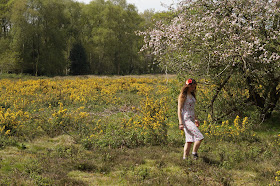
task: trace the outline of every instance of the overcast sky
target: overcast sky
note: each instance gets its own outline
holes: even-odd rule
[[[161,7],[161,3],[168,5],[168,6],[174,3],[175,4],[176,4],[180,1],[178,0],[127,0],[127,3],[132,4],[133,4],[138,8],[139,12],[144,12],[144,10],[149,9],[154,9],[156,11],[161,11],[166,10],[168,9],[162,6]],[[92,0],[75,0],[77,1],[86,3],[86,4],[90,2]]]

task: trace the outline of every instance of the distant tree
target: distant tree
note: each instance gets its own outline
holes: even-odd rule
[[[11,8],[13,4],[13,0],[0,0],[0,73],[13,72],[17,72],[18,69],[19,55],[17,52],[13,51],[12,45],[11,30],[12,26],[11,17]]]
[[[66,40],[66,55],[68,60],[70,56],[70,52],[73,47],[75,43],[80,42],[86,41],[87,40],[87,36],[83,31],[85,30],[82,28],[86,27],[85,22],[86,17],[84,16],[83,9],[86,5],[82,3],[76,2],[71,0],[70,0],[65,1],[65,15],[69,21],[65,30]],[[71,63],[69,59],[65,67],[66,74],[68,74],[70,69]]]
[[[97,74],[126,74],[133,73],[140,69],[139,65],[142,61],[139,57],[138,52],[141,46],[140,44],[141,38],[134,33],[140,28],[140,24],[143,20],[139,15],[134,5],[127,4],[125,0],[103,1],[105,0],[95,0],[85,7],[84,9],[86,20],[84,31],[87,39],[84,43],[89,56],[91,66],[94,67],[93,72]]]
[[[12,24],[13,22],[12,34],[14,50],[19,53],[22,60],[21,68],[26,72],[36,75],[54,75],[63,74],[66,66],[66,58],[65,54],[66,46],[66,29],[69,21],[65,15],[64,6],[63,1],[47,0],[24,0],[20,1],[15,1],[12,11]]]
[[[166,23],[168,24],[176,15],[175,13],[170,11],[164,12],[156,12],[152,9],[150,10],[145,10],[144,13],[140,14],[141,16],[145,21],[142,22],[140,33],[145,30],[147,31],[151,31],[156,28],[158,23],[156,22],[159,22],[163,24]],[[146,72],[151,73],[160,73],[164,70],[165,72],[166,68],[162,70],[159,66],[159,62],[156,60],[158,59],[153,53],[152,48],[146,48],[146,51],[142,50],[141,54],[143,58],[143,61],[144,65],[142,65]],[[141,41],[142,45],[144,45],[144,41]]]
[[[76,43],[75,45],[74,43],[72,50],[70,51],[70,55],[69,59],[71,63],[70,70],[70,74],[75,75],[81,75],[90,73],[90,66],[87,60],[87,57],[85,49],[80,43]]]
[[[9,31],[10,29],[11,23],[9,19],[10,15],[10,7],[9,5],[11,4],[11,0],[0,0],[0,27],[1,25],[0,32],[0,38],[7,36],[8,36]]]

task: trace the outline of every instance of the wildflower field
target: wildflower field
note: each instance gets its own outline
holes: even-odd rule
[[[212,93],[215,88],[208,84],[204,84],[205,80],[199,80],[197,95],[197,111],[201,124],[200,129],[205,137],[199,152],[200,158],[196,161],[190,159],[186,161],[181,160],[184,142],[184,134],[178,129],[177,108],[177,97],[182,84],[175,76],[148,76],[101,77],[93,76],[43,78],[28,77],[14,77],[4,76],[0,80],[0,185],[7,185],[176,185],[242,185],[246,184],[255,185],[280,185],[280,147],[279,114],[266,123],[259,124],[249,115],[239,116],[237,111],[234,118],[219,122],[213,121],[211,115],[201,109],[207,105]],[[246,91],[241,95],[247,97]]]

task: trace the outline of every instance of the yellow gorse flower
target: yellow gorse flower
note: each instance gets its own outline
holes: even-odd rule
[[[277,186],[280,182],[280,171],[277,171],[276,174],[275,179]],[[270,185],[271,185],[271,184],[270,183]]]
[[[238,116],[234,119],[233,124],[230,125],[229,121],[228,120],[224,121],[222,121],[221,125],[217,124],[213,124],[210,116],[208,116],[208,117],[210,121],[204,121],[203,125],[201,125],[200,130],[204,132],[206,136],[211,137],[222,139],[228,139],[226,138],[234,139],[238,139],[238,136],[243,135],[255,136],[255,134],[253,133],[251,133],[250,127],[248,124],[248,117],[243,118],[242,123],[240,123],[241,118]]]

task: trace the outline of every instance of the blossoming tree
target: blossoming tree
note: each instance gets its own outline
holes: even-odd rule
[[[141,50],[150,49],[161,66],[175,72],[179,73],[183,72],[194,73],[203,77],[207,76],[217,87],[213,96],[209,103],[209,107],[213,115],[213,106],[222,89],[225,90],[230,94],[231,89],[224,88],[234,81],[234,86],[248,90],[249,94],[243,102],[255,104],[263,118],[269,118],[272,112],[275,108],[280,96],[280,44],[280,2],[277,0],[215,0],[184,0],[179,3],[177,9],[170,9],[174,16],[170,22],[158,21],[154,28],[141,33],[144,37],[145,44]],[[236,105],[232,104],[231,112],[236,109]]]

